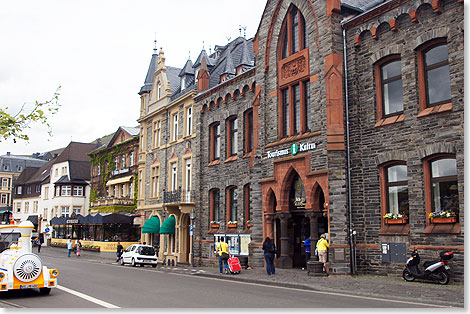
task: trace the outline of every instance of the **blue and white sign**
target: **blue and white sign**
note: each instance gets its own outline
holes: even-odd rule
[[[48,232],[46,233],[50,232],[50,228],[45,228],[45,232]]]

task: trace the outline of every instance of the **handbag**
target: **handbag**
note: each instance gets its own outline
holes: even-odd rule
[[[225,252],[222,252],[221,255],[222,260],[228,260],[229,258],[229,254]]]

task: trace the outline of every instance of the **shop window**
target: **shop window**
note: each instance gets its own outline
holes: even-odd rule
[[[228,118],[226,124],[227,148],[226,147],[227,154],[227,158],[237,155],[238,151],[238,120],[236,116],[235,116]]]
[[[220,221],[220,190],[218,189],[213,189],[209,191],[210,205],[210,221],[215,223],[219,223]]]
[[[377,119],[379,120],[398,115],[403,114],[403,94],[402,75],[401,60],[399,55],[392,55],[382,59],[382,60],[375,64],[376,91],[377,111]]]
[[[440,38],[426,43],[419,47],[417,51],[418,57],[418,72],[420,99],[420,103],[421,111],[425,110],[426,108],[440,106],[451,103],[450,72],[448,58],[448,48],[446,38]],[[447,106],[443,108],[440,107],[432,112],[439,112],[449,108]]]
[[[254,136],[253,129],[253,109],[251,108],[244,112],[244,147],[245,153],[250,153],[253,149],[253,138],[254,140],[253,134]]]
[[[209,136],[210,142],[210,161],[212,162],[220,159],[220,122],[215,122],[217,123],[213,123],[210,127],[210,138]]]
[[[238,192],[237,187],[233,186],[228,188],[227,188],[226,192],[227,202],[226,207],[227,205],[227,217],[229,220],[229,222],[236,223],[238,222]]]

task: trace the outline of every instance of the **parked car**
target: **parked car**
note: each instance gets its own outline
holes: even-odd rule
[[[157,265],[157,254],[155,250],[152,246],[146,245],[135,244],[128,247],[123,253],[120,260],[120,265],[124,265],[127,263],[133,266],[139,265],[142,266],[147,265],[151,265],[155,268]]]

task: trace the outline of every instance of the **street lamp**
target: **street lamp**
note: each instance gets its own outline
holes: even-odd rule
[[[190,221],[191,219],[190,233],[191,239],[190,237],[191,243],[191,267],[195,267],[194,266],[193,258],[194,260],[193,242],[194,242],[193,239],[194,228],[193,221],[195,217],[195,212],[193,207],[190,212]]]

